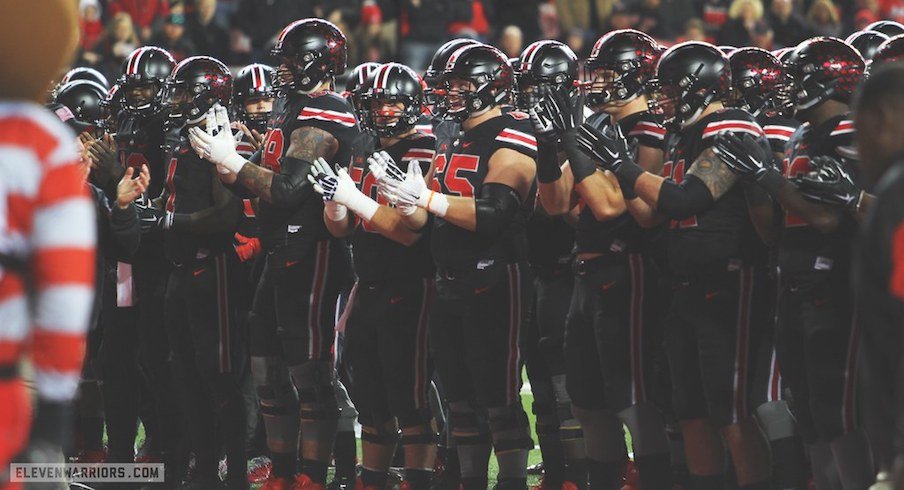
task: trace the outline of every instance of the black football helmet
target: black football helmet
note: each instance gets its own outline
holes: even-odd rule
[[[566,45],[557,41],[547,40],[542,40],[533,43],[524,50],[519,57],[512,62],[515,82],[513,86],[513,94],[514,104],[520,111],[526,111],[539,105],[541,95],[541,88],[567,94],[571,93],[575,87],[577,79],[577,55]]]
[[[475,40],[467,38],[459,38],[444,43],[435,53],[423,77],[427,87],[425,94],[427,104],[435,115],[442,116],[447,108],[447,100],[443,97],[444,92],[440,86],[442,81],[442,74],[450,55],[460,48],[469,45],[480,45],[481,43]]]
[[[347,99],[360,125],[364,128],[365,120],[361,98],[363,93],[369,89],[368,81],[371,74],[382,64],[373,62],[365,62],[355,67],[351,72],[346,82],[345,90],[342,95]]]
[[[872,59],[871,66],[876,65],[895,62],[904,60],[904,33],[890,38],[882,43],[878,48]]]
[[[107,92],[105,96],[101,101],[100,105],[101,109],[101,116],[100,127],[108,131],[114,131],[116,120],[123,107],[123,95],[121,90],[119,84],[114,84]]]
[[[689,125],[713,102],[723,100],[727,97],[731,84],[731,74],[728,58],[715,46],[706,42],[689,41],[672,46],[662,54],[657,65],[655,78],[649,82],[653,94],[651,108],[662,115],[664,124],[674,130]]]
[[[360,96],[363,127],[381,137],[397,137],[411,130],[424,110],[424,82],[410,67],[397,63],[386,63],[371,72],[366,83],[366,88]],[[401,104],[401,107],[387,107],[395,104]]]
[[[796,111],[809,109],[829,99],[847,103],[864,74],[865,64],[863,57],[852,46],[837,38],[823,37],[815,37],[802,42],[787,58],[785,66],[791,80],[790,98]]]
[[[272,83],[275,72],[273,68],[267,65],[256,63],[243,67],[233,79],[233,105],[236,116],[250,129],[258,130],[262,135],[266,128],[267,122],[270,112],[248,112],[245,108],[245,103],[252,99],[273,99],[277,95]]]
[[[496,48],[488,45],[473,44],[462,46],[450,55],[441,76],[443,91],[448,97],[448,108],[442,116],[447,119],[462,122],[472,115],[503,103],[507,100],[514,81],[513,69],[504,54]],[[460,82],[469,82],[470,88],[462,87]]]
[[[737,47],[728,45],[719,45],[721,46],[717,46],[720,51],[727,56],[729,56],[735,51],[738,49]]]
[[[584,81],[582,85],[587,96],[588,106],[597,107],[615,102],[624,103],[634,99],[643,93],[649,80],[654,76],[657,61],[662,52],[658,43],[645,33],[631,29],[625,29],[610,32],[598,39],[584,65]]]
[[[330,22],[320,19],[308,18],[293,22],[282,30],[271,53],[281,60],[273,84],[279,91],[299,91],[305,93],[312,91],[323,82],[345,72],[347,61],[347,39],[339,28]]]
[[[879,46],[890,37],[880,32],[872,31],[858,31],[846,38],[845,42],[853,46],[861,55],[867,63],[872,59]]]
[[[735,50],[729,57],[729,63],[731,71],[731,90],[728,101],[731,106],[738,107],[746,110],[755,116],[765,113],[771,116],[786,113],[790,108],[788,93],[789,80],[782,64],[772,53],[759,48],[748,47]]]
[[[70,82],[60,87],[52,102],[66,106],[72,114],[77,122],[82,124],[82,130],[88,130],[99,127],[103,118],[101,105],[107,94],[107,90],[99,84],[93,81],[83,79]]]
[[[54,87],[51,93],[51,99],[56,96],[59,89],[64,85],[72,81],[79,80],[88,80],[93,81],[106,88],[104,89],[109,89],[110,85],[106,77],[94,68],[86,67],[77,67],[68,71]]]
[[[145,116],[157,113],[161,109],[160,92],[167,78],[175,66],[175,62],[171,54],[162,48],[147,46],[135,50],[125,59],[122,65],[122,74],[117,82],[123,94],[123,109],[137,115]],[[154,94],[148,98],[133,98],[132,89],[143,86],[151,86]]]
[[[205,117],[209,109],[218,103],[225,107],[229,107],[233,81],[231,73],[227,67],[217,59],[207,56],[193,56],[185,59],[176,66],[167,81],[163,98],[169,113],[170,121],[186,121],[190,123],[196,123]]]
[[[889,37],[893,37],[904,33],[904,24],[895,21],[887,20],[881,20],[872,23],[865,27],[862,31],[872,31],[882,33]]]

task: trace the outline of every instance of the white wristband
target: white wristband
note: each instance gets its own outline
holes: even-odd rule
[[[365,221],[371,221],[379,208],[379,204],[369,197],[358,191],[349,196],[345,205],[345,206]]]
[[[441,218],[445,216],[449,206],[449,203],[445,194],[440,193],[429,190],[424,191],[418,199],[418,207],[424,208],[429,212]]]
[[[324,204],[327,217],[332,221],[336,221],[336,222],[344,220],[347,216],[348,208],[344,205],[337,203],[333,201],[326,201]]]
[[[233,154],[226,158],[222,163],[222,167],[223,167],[230,172],[237,174],[247,162],[244,158],[237,154]]]

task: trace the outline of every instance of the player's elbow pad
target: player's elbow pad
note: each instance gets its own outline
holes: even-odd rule
[[[494,238],[499,236],[509,225],[517,214],[521,203],[517,192],[512,188],[506,185],[498,183],[489,183],[482,186],[479,195],[475,201],[476,213],[476,232],[484,236]]]
[[[714,201],[711,193],[702,180],[690,174],[680,185],[670,181],[662,182],[658,199],[657,211],[673,220],[683,220],[707,209]]]
[[[283,173],[275,174],[272,179],[270,191],[273,205],[279,207],[292,207],[298,205],[311,195],[313,189],[307,178],[312,163],[302,160],[285,156],[282,163]]]

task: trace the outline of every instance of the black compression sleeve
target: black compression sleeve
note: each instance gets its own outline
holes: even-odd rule
[[[307,177],[311,167],[311,163],[306,161],[290,157],[283,157],[281,163],[281,173],[274,174],[271,185],[272,204],[279,207],[291,207],[296,206],[311,196],[314,191]]]
[[[683,220],[707,209],[714,201],[711,193],[702,180],[693,175],[687,175],[681,184],[676,184],[671,181],[664,181],[660,189],[658,200],[657,211],[674,220]]]
[[[553,143],[544,142],[538,144],[537,169],[537,177],[540,183],[551,183],[556,181],[561,177],[562,173],[558,160],[557,150],[558,150],[557,144]]]
[[[509,225],[517,213],[521,202],[517,192],[512,188],[502,183],[487,183],[482,186],[475,202],[476,210],[476,232],[484,236],[494,238],[499,236]]]
[[[569,131],[564,134],[561,139],[564,149],[568,157],[569,163],[574,179],[574,184],[578,184],[597,170],[596,164],[582,151],[580,150],[576,140],[577,131]]]

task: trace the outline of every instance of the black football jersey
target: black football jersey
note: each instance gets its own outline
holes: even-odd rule
[[[784,227],[780,242],[779,265],[783,274],[792,274],[813,271],[826,271],[840,269],[848,270],[855,223],[849,218],[836,232],[825,234],[807,225],[805,221],[792,213],[785,212],[784,217]],[[819,156],[830,156],[843,163],[849,172],[854,175],[857,155],[854,145],[854,125],[849,114],[835,116],[817,126],[804,124],[793,134],[786,147],[783,171],[786,178],[792,178],[809,173],[814,170],[810,160]]]
[[[704,211],[681,221],[672,221],[668,235],[668,262],[671,269],[676,275],[686,277],[720,271],[765,261],[766,251],[751,222],[742,186],[738,182],[731,189]],[[679,184],[685,179],[686,173],[700,155],[713,145],[714,137],[721,133],[751,134],[759,138],[764,137],[764,132],[752,115],[742,110],[730,108],[707,115],[681,131],[668,135],[663,176]]]
[[[608,253],[636,252],[641,249],[643,239],[647,234],[627,211],[617,218],[605,221],[598,221],[589,207],[581,199],[575,241],[575,252],[580,253]],[[653,114],[645,111],[633,114],[617,122],[636,156],[636,148],[640,145],[662,149],[666,131]],[[596,113],[586,119],[587,124],[601,130],[612,123],[606,113]]]
[[[115,140],[118,150],[120,164],[124,167],[134,167],[137,173],[142,165],[147,165],[150,173],[151,178],[147,192],[149,196],[159,196],[163,189],[166,174],[165,147],[165,119],[160,115],[145,117],[137,117],[123,111],[117,121]]]
[[[528,250],[528,263],[534,267],[546,268],[565,264],[570,260],[574,246],[575,229],[560,216],[553,217],[541,212],[534,212],[527,225]]]
[[[432,277],[434,268],[429,248],[429,234],[421,237],[416,243],[409,247],[382,236],[362,220],[357,220],[352,242],[355,271],[361,281],[381,281],[399,278],[424,277]],[[375,148],[368,153],[355,153],[353,161],[349,168],[350,175],[362,192],[381,204],[388,204],[378,192],[376,182],[369,170],[366,158],[375,151],[385,150],[393,159],[402,171],[407,171],[409,165],[416,163],[420,165],[423,174],[427,175],[432,164],[435,151],[435,141],[432,136],[416,133],[410,137],[402,140],[387,148]]]
[[[289,147],[292,133],[298,128],[307,127],[319,128],[333,135],[338,142],[338,150],[330,162],[345,167],[350,162],[353,143],[359,132],[356,120],[344,98],[333,92],[324,91],[312,94],[294,94],[278,97],[275,101],[268,124],[268,130],[261,152],[260,165],[278,174],[299,174],[308,172],[308,166],[286,159],[285,154]],[[321,197],[311,189],[300,204],[290,207],[280,207],[261,199],[257,216],[263,247],[269,252],[279,251],[281,258],[296,260],[306,255],[314,243],[331,238],[323,222],[323,203]]]
[[[236,232],[244,236],[250,238],[259,237],[259,232],[256,217],[256,212],[252,203],[252,199],[248,198],[243,198],[243,216],[239,223]],[[247,135],[243,135],[242,140],[239,141],[236,148],[238,154],[247,160],[251,160],[253,156],[257,151]]]
[[[216,168],[209,162],[200,158],[190,145],[187,136],[187,131],[167,134],[167,167],[164,193],[163,191],[165,211],[169,213],[182,214],[191,214],[214,206],[213,189]],[[219,254],[232,248],[233,231],[217,233],[199,233],[192,230],[165,230],[164,235],[164,246],[166,257],[171,263],[179,265]]]
[[[802,124],[797,120],[780,116],[768,116],[764,114],[756,119],[763,129],[773,153],[784,154],[786,145],[795,131]]]
[[[488,171],[489,160],[498,149],[507,148],[536,159],[537,145],[527,113],[513,111],[486,121],[464,132],[459,139],[453,141],[450,156],[438,151],[435,159],[434,190],[453,196],[472,197],[478,195]],[[431,248],[437,266],[451,268],[472,268],[481,263],[510,263],[526,260],[526,243],[525,226],[532,212],[536,189],[531,189],[527,196],[523,196],[522,208],[515,219],[507,227],[500,238],[489,238],[453,225],[438,217],[434,219]]]

